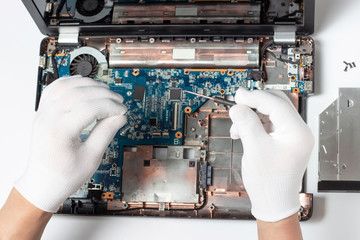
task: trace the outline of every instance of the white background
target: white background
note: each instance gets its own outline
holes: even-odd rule
[[[2,1],[0,20],[0,54],[0,105],[1,113],[0,136],[0,207],[4,203],[12,187],[13,181],[18,178],[24,169],[28,157],[31,126],[34,113],[35,92],[40,41],[45,37],[40,32],[20,0]],[[360,0],[316,0],[316,29],[313,37],[316,42],[316,88],[315,95],[308,100],[308,123],[318,140],[318,114],[337,98],[339,87],[360,87]],[[42,239],[74,239],[78,240],[87,239],[164,239],[257,239],[256,226],[255,221],[187,219],[129,217],[98,217],[54,216],[48,224]],[[307,192],[314,193],[314,214],[310,221],[301,223],[304,239],[360,239],[360,194],[354,193],[317,193],[317,174],[318,148],[317,143],[311,157],[307,175]],[[345,74],[343,60],[351,62],[355,61],[358,66]]]

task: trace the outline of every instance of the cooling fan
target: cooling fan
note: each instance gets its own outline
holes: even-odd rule
[[[94,78],[96,75],[98,71],[98,63],[96,59],[91,55],[87,54],[83,54],[78,56],[71,62],[70,69],[70,73],[72,76],[75,75],[82,75],[83,77],[87,77]]]
[[[109,15],[112,9],[114,3],[110,0],[77,0],[76,5],[75,18],[79,19],[86,23],[95,22],[99,21],[103,19]]]
[[[105,56],[98,50],[94,48],[90,47],[82,47],[70,52],[70,65],[69,67],[70,75],[74,76],[75,75],[80,75],[84,77],[94,78],[100,73],[102,74],[104,70],[108,70],[108,65]]]
[[[96,15],[101,12],[105,5],[105,1],[103,0],[78,0],[76,4],[76,8],[79,13],[84,16],[92,16]]]

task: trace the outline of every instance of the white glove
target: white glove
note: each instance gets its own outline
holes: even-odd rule
[[[230,132],[232,138],[235,139],[241,138],[243,144],[244,152],[242,160],[242,176],[244,184],[252,204],[252,213],[254,217],[263,221],[272,222],[278,221],[288,217],[298,212],[300,208],[299,195],[299,191],[304,172],[306,168],[314,143],[314,139],[310,129],[302,119],[289,99],[283,92],[277,91],[262,91],[260,90],[250,91],[240,88],[237,92],[235,97],[236,105],[230,109],[230,116],[233,122]],[[258,114],[252,109],[256,109],[260,114]]]
[[[120,127],[127,123],[124,115],[127,110],[123,103],[123,97],[109,90],[108,85],[80,76],[62,78],[49,85],[43,92],[39,108],[34,118],[30,158],[25,173],[15,182],[14,186],[27,200],[40,209],[47,212],[56,212],[64,200],[80,188],[93,174],[100,165],[101,158],[106,148]],[[98,119],[100,120],[92,130],[86,141],[82,141],[80,137],[82,130]]]

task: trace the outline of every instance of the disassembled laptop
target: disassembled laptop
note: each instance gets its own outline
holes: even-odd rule
[[[113,0],[23,0],[41,31],[49,36],[41,43],[36,109],[38,106],[42,90],[59,77],[80,74],[108,84],[111,89],[124,97],[124,103],[129,110],[127,114],[128,122],[116,135],[104,154],[101,165],[94,175],[73,195],[63,203],[60,213],[70,214],[160,216],[245,219],[253,218],[250,212],[251,205],[241,179],[241,159],[243,151],[241,141],[230,139],[229,129],[232,123],[228,114],[228,107],[195,95],[186,94],[184,90],[210,96],[217,96],[231,101],[238,87],[250,89],[275,89],[285,91],[304,118],[306,97],[314,91],[314,42],[308,35],[313,32],[314,4],[313,0],[251,1],[187,1],[135,0],[131,1]],[[312,212],[312,194],[306,194],[299,185],[299,196],[302,206],[298,216],[303,220],[310,219]],[[85,140],[93,127],[89,126],[80,137]]]

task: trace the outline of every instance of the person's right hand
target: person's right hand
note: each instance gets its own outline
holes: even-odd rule
[[[108,85],[80,76],[57,79],[45,89],[42,94],[39,108],[34,120],[32,137],[30,158],[26,171],[15,183],[15,187],[27,200],[38,208],[46,212],[56,212],[64,200],[80,188],[94,173],[99,166],[106,148],[116,133],[126,122],[125,114],[127,110],[123,104],[123,98],[109,89]],[[98,121],[85,142],[80,138],[81,132],[96,120]]]
[[[252,206],[252,213],[254,217],[262,221],[273,222],[281,220],[294,214],[300,209],[299,194],[301,183],[314,143],[314,139],[310,129],[302,119],[288,98],[283,92],[277,91],[268,91],[258,90],[250,91],[240,88],[237,92],[235,97],[236,105],[230,109],[230,116],[233,122],[232,127],[230,131],[232,138],[236,139],[240,138],[243,144],[244,152],[242,160],[242,176],[244,184],[250,198]],[[258,114],[253,109],[257,110]]]

